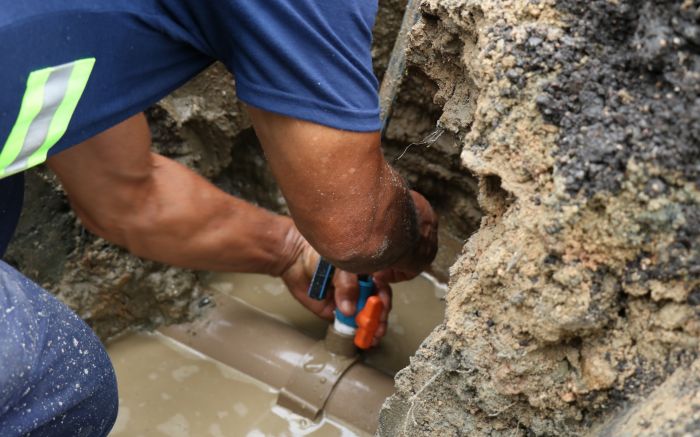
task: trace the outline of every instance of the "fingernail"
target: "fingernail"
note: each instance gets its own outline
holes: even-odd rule
[[[340,302],[340,306],[341,312],[342,312],[346,315],[351,315],[352,311],[353,311],[353,307],[352,303],[348,300],[343,300]]]

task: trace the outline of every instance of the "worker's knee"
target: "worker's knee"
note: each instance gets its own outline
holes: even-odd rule
[[[0,261],[0,332],[8,334],[0,336],[0,390],[0,435],[30,435],[73,436],[82,435],[97,436],[106,435],[115,421],[118,402],[115,375],[106,352],[92,331],[72,312],[49,294],[5,264]]]
[[[0,333],[0,363],[0,417],[4,416],[13,405],[13,401],[21,397],[27,387],[26,383],[41,352],[41,327],[33,303],[25,291],[26,285],[26,279],[0,261]]]

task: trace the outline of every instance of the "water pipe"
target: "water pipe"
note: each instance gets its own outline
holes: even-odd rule
[[[234,368],[280,391],[278,403],[301,415],[315,420],[322,412],[369,433],[374,433],[378,424],[379,412],[384,401],[393,391],[393,378],[356,360],[357,356],[351,341],[352,357],[329,352],[326,342],[333,341],[333,333],[320,342],[230,296],[218,295],[214,297],[216,304],[205,316],[190,323],[161,328],[162,333],[210,357]],[[348,342],[342,340],[334,347],[347,347]]]

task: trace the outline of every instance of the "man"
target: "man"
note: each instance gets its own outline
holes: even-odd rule
[[[0,16],[0,41],[4,50],[0,81],[0,246],[8,241],[21,206],[21,172],[45,161],[58,177],[82,223],[93,232],[141,257],[193,269],[266,273],[283,278],[293,295],[319,316],[330,318],[336,305],[346,314],[353,314],[357,290],[354,273],[373,273],[386,307],[390,307],[389,283],[414,277],[432,261],[436,248],[436,218],[425,198],[412,191],[386,163],[380,149],[377,84],[371,68],[370,45],[376,5],[374,1],[332,2],[313,0],[224,0],[217,2],[174,0],[28,0],[4,3]],[[10,267],[0,261],[0,435],[106,435],[116,418],[117,400],[113,369],[98,340],[75,314]],[[225,63],[235,74],[238,97],[245,103],[272,170],[286,198],[292,218],[276,215],[226,194],[180,164],[151,152],[149,130],[141,112],[217,59]],[[341,269],[335,277],[335,296],[319,303],[304,296],[319,253]],[[386,331],[386,313],[376,338]]]

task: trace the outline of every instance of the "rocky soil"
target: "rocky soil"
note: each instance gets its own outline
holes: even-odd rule
[[[446,321],[427,339],[408,367],[397,375],[397,392],[385,405],[379,435],[581,435],[692,435],[700,433],[698,384],[681,385],[678,380],[696,380],[698,347],[700,328],[700,90],[700,1],[579,1],[563,0],[459,1],[431,0],[423,2],[423,21],[413,29],[412,61],[439,86],[436,101],[443,109],[438,123],[460,140],[462,163],[479,180],[479,203],[485,214],[478,232],[470,238],[460,259],[452,266]],[[674,397],[687,400],[680,415]],[[679,373],[647,398],[647,394],[675,373]]]
[[[397,375],[397,393],[385,403],[379,431],[380,436],[675,435],[700,434],[700,363],[697,359],[700,325],[700,0],[423,0],[421,20],[412,31],[409,68],[387,132],[386,154],[412,185],[430,198],[442,216],[441,251],[432,271],[439,277],[451,276],[445,320],[424,342],[409,366]],[[105,338],[129,329],[154,326],[195,316],[203,298],[197,273],[139,260],[82,230],[50,174],[40,169],[29,176],[28,205],[8,259],[75,308]],[[283,213],[285,205],[267,170],[249,122],[234,95],[232,78],[217,65],[148,111],[156,148],[208,177],[224,189]],[[380,78],[401,20],[403,0],[381,0],[373,54]]]

